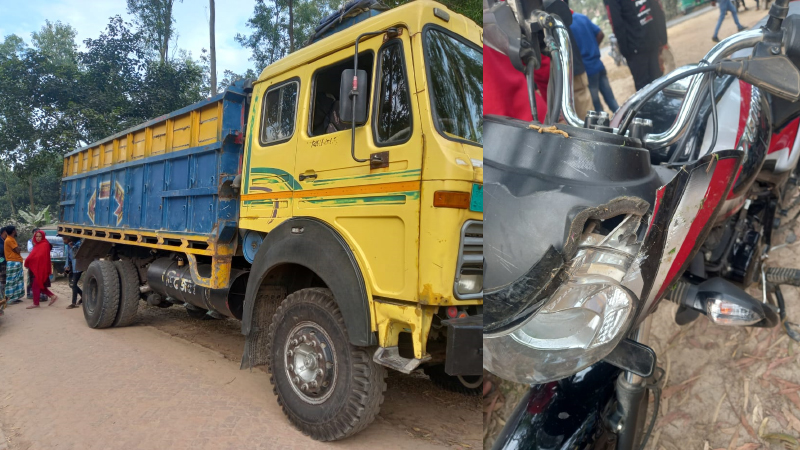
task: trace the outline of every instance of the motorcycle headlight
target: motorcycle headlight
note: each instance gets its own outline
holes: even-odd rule
[[[632,254],[608,248],[591,247],[580,250],[570,264],[570,275],[568,281],[561,285],[542,307],[519,325],[499,333],[484,335],[484,368],[503,378],[529,384],[544,383],[569,376],[602,359],[614,349],[629,329],[635,315],[637,300],[631,292],[619,283],[632,263]]]

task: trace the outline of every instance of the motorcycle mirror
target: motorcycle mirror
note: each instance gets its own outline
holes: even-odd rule
[[[764,43],[760,43],[755,47],[751,56],[741,59],[722,61],[716,72],[721,75],[732,75],[744,81],[779,97],[792,101],[800,101],[800,69],[786,56],[772,54],[773,49],[768,49]]]

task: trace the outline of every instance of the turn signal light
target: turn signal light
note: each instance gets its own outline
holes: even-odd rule
[[[434,195],[434,206],[437,207],[455,208],[462,209],[468,209],[470,205],[470,194],[466,192],[448,191],[436,191]]]

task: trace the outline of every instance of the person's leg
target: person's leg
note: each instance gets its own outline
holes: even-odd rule
[[[75,296],[76,294],[81,297],[81,301],[82,299],[82,291],[79,286],[78,283],[81,277],[82,273],[83,272],[77,272],[73,274],[74,278],[73,285],[73,303],[75,303]]]
[[[32,295],[32,286],[34,277],[32,272],[29,270],[25,271],[27,272],[28,283],[26,287],[26,290],[27,298],[33,298]]]
[[[720,28],[727,13],[728,8],[725,6],[726,0],[721,0],[719,7],[720,13],[717,24],[714,31],[713,35],[713,39],[718,40],[718,33]]]
[[[600,73],[596,73],[592,75],[588,75],[588,81],[590,93],[595,111],[603,111],[602,105],[600,100],[599,87],[598,88]]]
[[[579,118],[583,119],[591,108],[591,96],[589,92],[587,75],[584,73],[573,77],[573,90],[576,112]]]
[[[6,295],[9,301],[13,303],[20,303],[25,294],[25,289],[23,277],[23,270],[22,263],[12,261],[7,263],[7,270]]]
[[[661,76],[661,72],[658,57],[658,50],[651,52],[641,52],[629,58],[629,68],[633,77],[636,90],[640,90],[656,79]]]
[[[38,285],[34,284],[32,285],[33,301],[34,306],[39,306],[40,302],[40,297],[41,291]]]
[[[731,12],[734,21],[737,26],[737,28],[741,31],[742,28],[744,28],[740,23],[739,21],[738,14],[735,8],[731,7],[730,8]]]
[[[604,68],[598,75],[598,84],[599,92],[601,93],[606,104],[612,112],[615,112],[620,108],[615,98],[607,76],[607,72]]]
[[[663,75],[659,58],[659,51],[655,50],[649,54],[648,65],[650,71],[648,84],[654,81]]]

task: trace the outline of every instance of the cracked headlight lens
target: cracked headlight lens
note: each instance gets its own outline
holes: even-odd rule
[[[633,260],[631,255],[611,249],[583,248],[572,261],[569,280],[561,285],[545,304],[521,324],[499,333],[484,335],[484,368],[503,378],[527,384],[548,382],[569,376],[602,359],[612,351],[630,328],[636,309],[636,298],[619,283]]]

